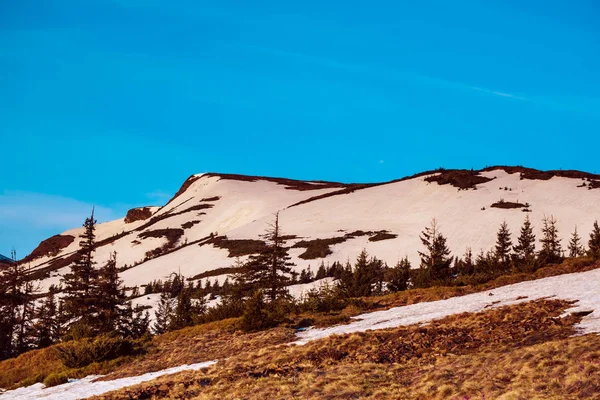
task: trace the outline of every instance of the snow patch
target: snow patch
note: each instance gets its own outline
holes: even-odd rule
[[[78,380],[73,380],[65,384],[47,388],[42,383],[38,383],[30,386],[0,393],[0,399],[5,400],[32,400],[36,399],[51,400],[76,400],[99,395],[133,385],[152,380],[165,375],[175,374],[182,371],[199,370],[208,367],[218,362],[216,360],[193,364],[186,364],[176,367],[166,369],[137,376],[123,378],[107,381],[95,381],[103,375],[91,375]]]
[[[391,328],[414,324],[425,323],[452,315],[467,312],[479,312],[486,308],[505,306],[545,298],[554,298],[566,300],[574,300],[578,302],[568,312],[595,310],[583,318],[578,326],[580,334],[600,332],[600,268],[589,271],[562,275],[509,285],[483,292],[436,301],[419,303],[360,315],[353,317],[355,321],[349,324],[319,329],[311,328],[297,334],[298,340],[295,344],[305,344],[310,341],[320,339],[335,334],[345,334],[370,330]]]

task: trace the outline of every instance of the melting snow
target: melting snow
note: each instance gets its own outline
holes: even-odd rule
[[[349,324],[320,329],[312,328],[297,334],[298,340],[295,344],[302,344],[334,334],[343,334],[378,329],[382,329],[427,322],[454,314],[466,312],[478,312],[487,307],[497,307],[545,298],[555,298],[567,300],[577,300],[577,302],[569,311],[592,311],[594,312],[584,317],[578,326],[582,333],[600,332],[600,268],[591,271],[555,276],[501,287],[487,291],[438,301],[418,303],[413,305],[393,308],[387,310],[363,314],[353,317],[356,321]]]
[[[199,370],[210,366],[216,363],[216,361],[208,361],[200,363],[188,365],[187,364],[176,367],[132,377],[121,378],[108,381],[93,381],[101,377],[101,375],[93,375],[61,385],[47,388],[41,383],[39,383],[26,387],[4,392],[0,394],[0,399],[5,400],[27,400],[31,399],[56,400],[75,400],[103,394],[108,392],[155,379],[161,376],[189,370]]]

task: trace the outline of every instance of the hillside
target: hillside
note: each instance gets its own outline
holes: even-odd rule
[[[160,207],[143,207],[131,210],[121,219],[99,224],[96,231],[99,244],[94,259],[100,265],[107,262],[110,252],[116,251],[118,267],[123,270],[121,276],[128,287],[141,286],[179,271],[187,277],[209,276],[222,282],[226,275],[219,269],[231,267],[236,257],[244,258],[261,248],[260,235],[273,219],[274,213],[279,212],[281,225],[291,247],[290,254],[298,272],[310,265],[314,272],[320,263],[353,260],[363,248],[391,265],[407,255],[413,266],[418,266],[419,234],[432,218],[437,219],[454,255],[461,256],[469,246],[476,253],[487,250],[494,244],[496,228],[505,220],[515,238],[526,214],[530,217],[539,236],[543,216],[554,215],[564,245],[576,225],[581,237],[587,237],[594,220],[600,218],[600,176],[576,171],[540,171],[518,167],[491,167],[480,171],[442,170],[421,173],[414,176],[379,184],[346,184],[330,182],[306,182],[286,179],[210,173],[190,176],[168,203]],[[26,259],[40,282],[43,290],[58,282],[74,258],[82,228],[75,228],[43,241]]]

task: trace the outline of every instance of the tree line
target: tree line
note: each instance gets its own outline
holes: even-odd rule
[[[390,267],[383,261],[363,250],[352,265],[349,260],[344,264],[337,261],[330,265],[321,264],[314,275],[309,268],[295,274],[278,216],[261,237],[265,243],[264,251],[249,256],[245,262],[237,259],[230,274],[222,284],[207,280],[203,287],[200,280],[196,285],[179,273],[173,274],[165,281],[154,281],[145,286],[144,294],[161,293],[154,323],[150,326],[149,313],[141,308],[134,308],[125,291],[117,266],[117,254],[113,253],[105,265],[98,267],[94,261],[96,220],[93,214],[86,219],[76,260],[62,279],[59,288],[52,286],[47,296],[40,297],[39,290],[28,277],[28,272],[24,265],[15,262],[0,272],[0,358],[13,357],[28,350],[45,347],[55,343],[107,336],[134,339],[153,333],[158,334],[192,325],[240,316],[241,328],[248,331],[264,329],[289,320],[290,315],[305,312],[326,312],[344,308],[352,299],[418,288],[442,285],[465,285],[482,283],[502,275],[515,272],[532,272],[545,265],[560,262],[566,257],[588,256],[600,260],[600,226],[595,221],[586,246],[575,228],[565,249],[559,236],[556,218],[543,217],[541,238],[536,238],[531,221],[527,215],[514,244],[508,225],[504,221],[496,232],[496,244],[486,252],[482,250],[475,256],[469,247],[461,257],[453,256],[435,218],[421,233],[422,248],[419,252],[420,264],[414,269],[406,256]],[[334,283],[307,291],[302,299],[294,300],[287,287],[296,283],[306,283],[328,277]],[[208,308],[207,301],[220,296],[218,304]]]

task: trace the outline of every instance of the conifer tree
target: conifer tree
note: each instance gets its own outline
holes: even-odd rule
[[[143,310],[143,308],[139,307],[134,308],[129,300],[119,311],[119,321],[116,329],[122,336],[136,339],[143,336],[149,332],[149,328],[150,316],[148,311]]]
[[[425,251],[419,253],[421,260],[420,271],[422,282],[436,282],[440,283],[446,281],[450,278],[450,268],[452,260],[449,249],[446,242],[447,240],[440,232],[436,219],[434,217],[430,226],[425,228],[420,237],[422,243],[425,247]]]
[[[406,290],[408,286],[410,275],[411,264],[407,257],[397,262],[394,268],[387,269],[387,289],[392,292],[396,292]]]
[[[123,311],[126,306],[126,299],[123,287],[123,283],[118,274],[116,252],[110,254],[108,263],[98,271],[97,293],[98,303],[98,316],[100,324],[100,330],[103,332],[110,332],[116,330],[121,320],[124,318]]]
[[[324,262],[322,261],[317,271],[315,278],[317,280],[323,279],[323,278],[327,277],[327,270],[326,270]]]
[[[98,312],[98,271],[94,268],[93,254],[95,250],[95,228],[96,222],[93,209],[91,216],[87,218],[84,223],[84,232],[81,236],[82,240],[77,255],[78,257],[74,264],[72,264],[70,273],[64,275],[62,281],[64,288],[64,310],[69,319],[69,329],[73,330],[72,334],[78,337],[83,336],[93,336],[98,333],[99,329]]]
[[[521,269],[526,270],[533,266],[535,259],[535,240],[536,240],[532,225],[527,214],[519,235],[517,244],[514,248],[516,262]]]
[[[510,261],[510,254],[512,246],[511,234],[508,228],[506,221],[504,221],[501,225],[497,233],[497,238],[495,248],[495,256],[500,264],[502,271],[507,271]]]
[[[174,299],[171,298],[170,293],[164,292],[160,294],[160,300],[155,316],[156,321],[153,325],[153,330],[155,334],[162,334],[168,331],[171,325],[171,321],[173,317],[174,313]]]
[[[189,292],[186,290],[181,290],[177,297],[175,309],[169,326],[169,330],[175,330],[194,325],[194,316],[193,309]]]
[[[279,215],[277,212],[274,224],[270,226],[262,237],[266,243],[265,248],[262,252],[256,255],[251,255],[244,268],[244,280],[245,284],[253,289],[262,289],[271,301],[281,297],[286,297],[288,293],[286,286],[290,283],[291,268],[294,264],[289,261],[290,259],[279,224]]]
[[[600,259],[600,229],[597,219],[594,223],[592,232],[590,234],[590,238],[588,242],[588,255],[596,259]]]
[[[552,216],[543,218],[542,238],[539,240],[542,244],[542,248],[539,253],[539,258],[542,263],[556,263],[562,261],[562,248],[558,234],[558,230],[556,226],[556,219]]]
[[[577,229],[576,225],[573,232],[568,246],[569,256],[573,258],[582,256],[585,254],[585,250],[582,244],[581,243],[581,238],[578,233]]]
[[[61,330],[60,321],[55,295],[56,289],[52,286],[47,297],[42,302],[36,311],[36,321],[33,327],[35,342],[35,346],[38,348],[43,348],[58,342],[60,339]]]

